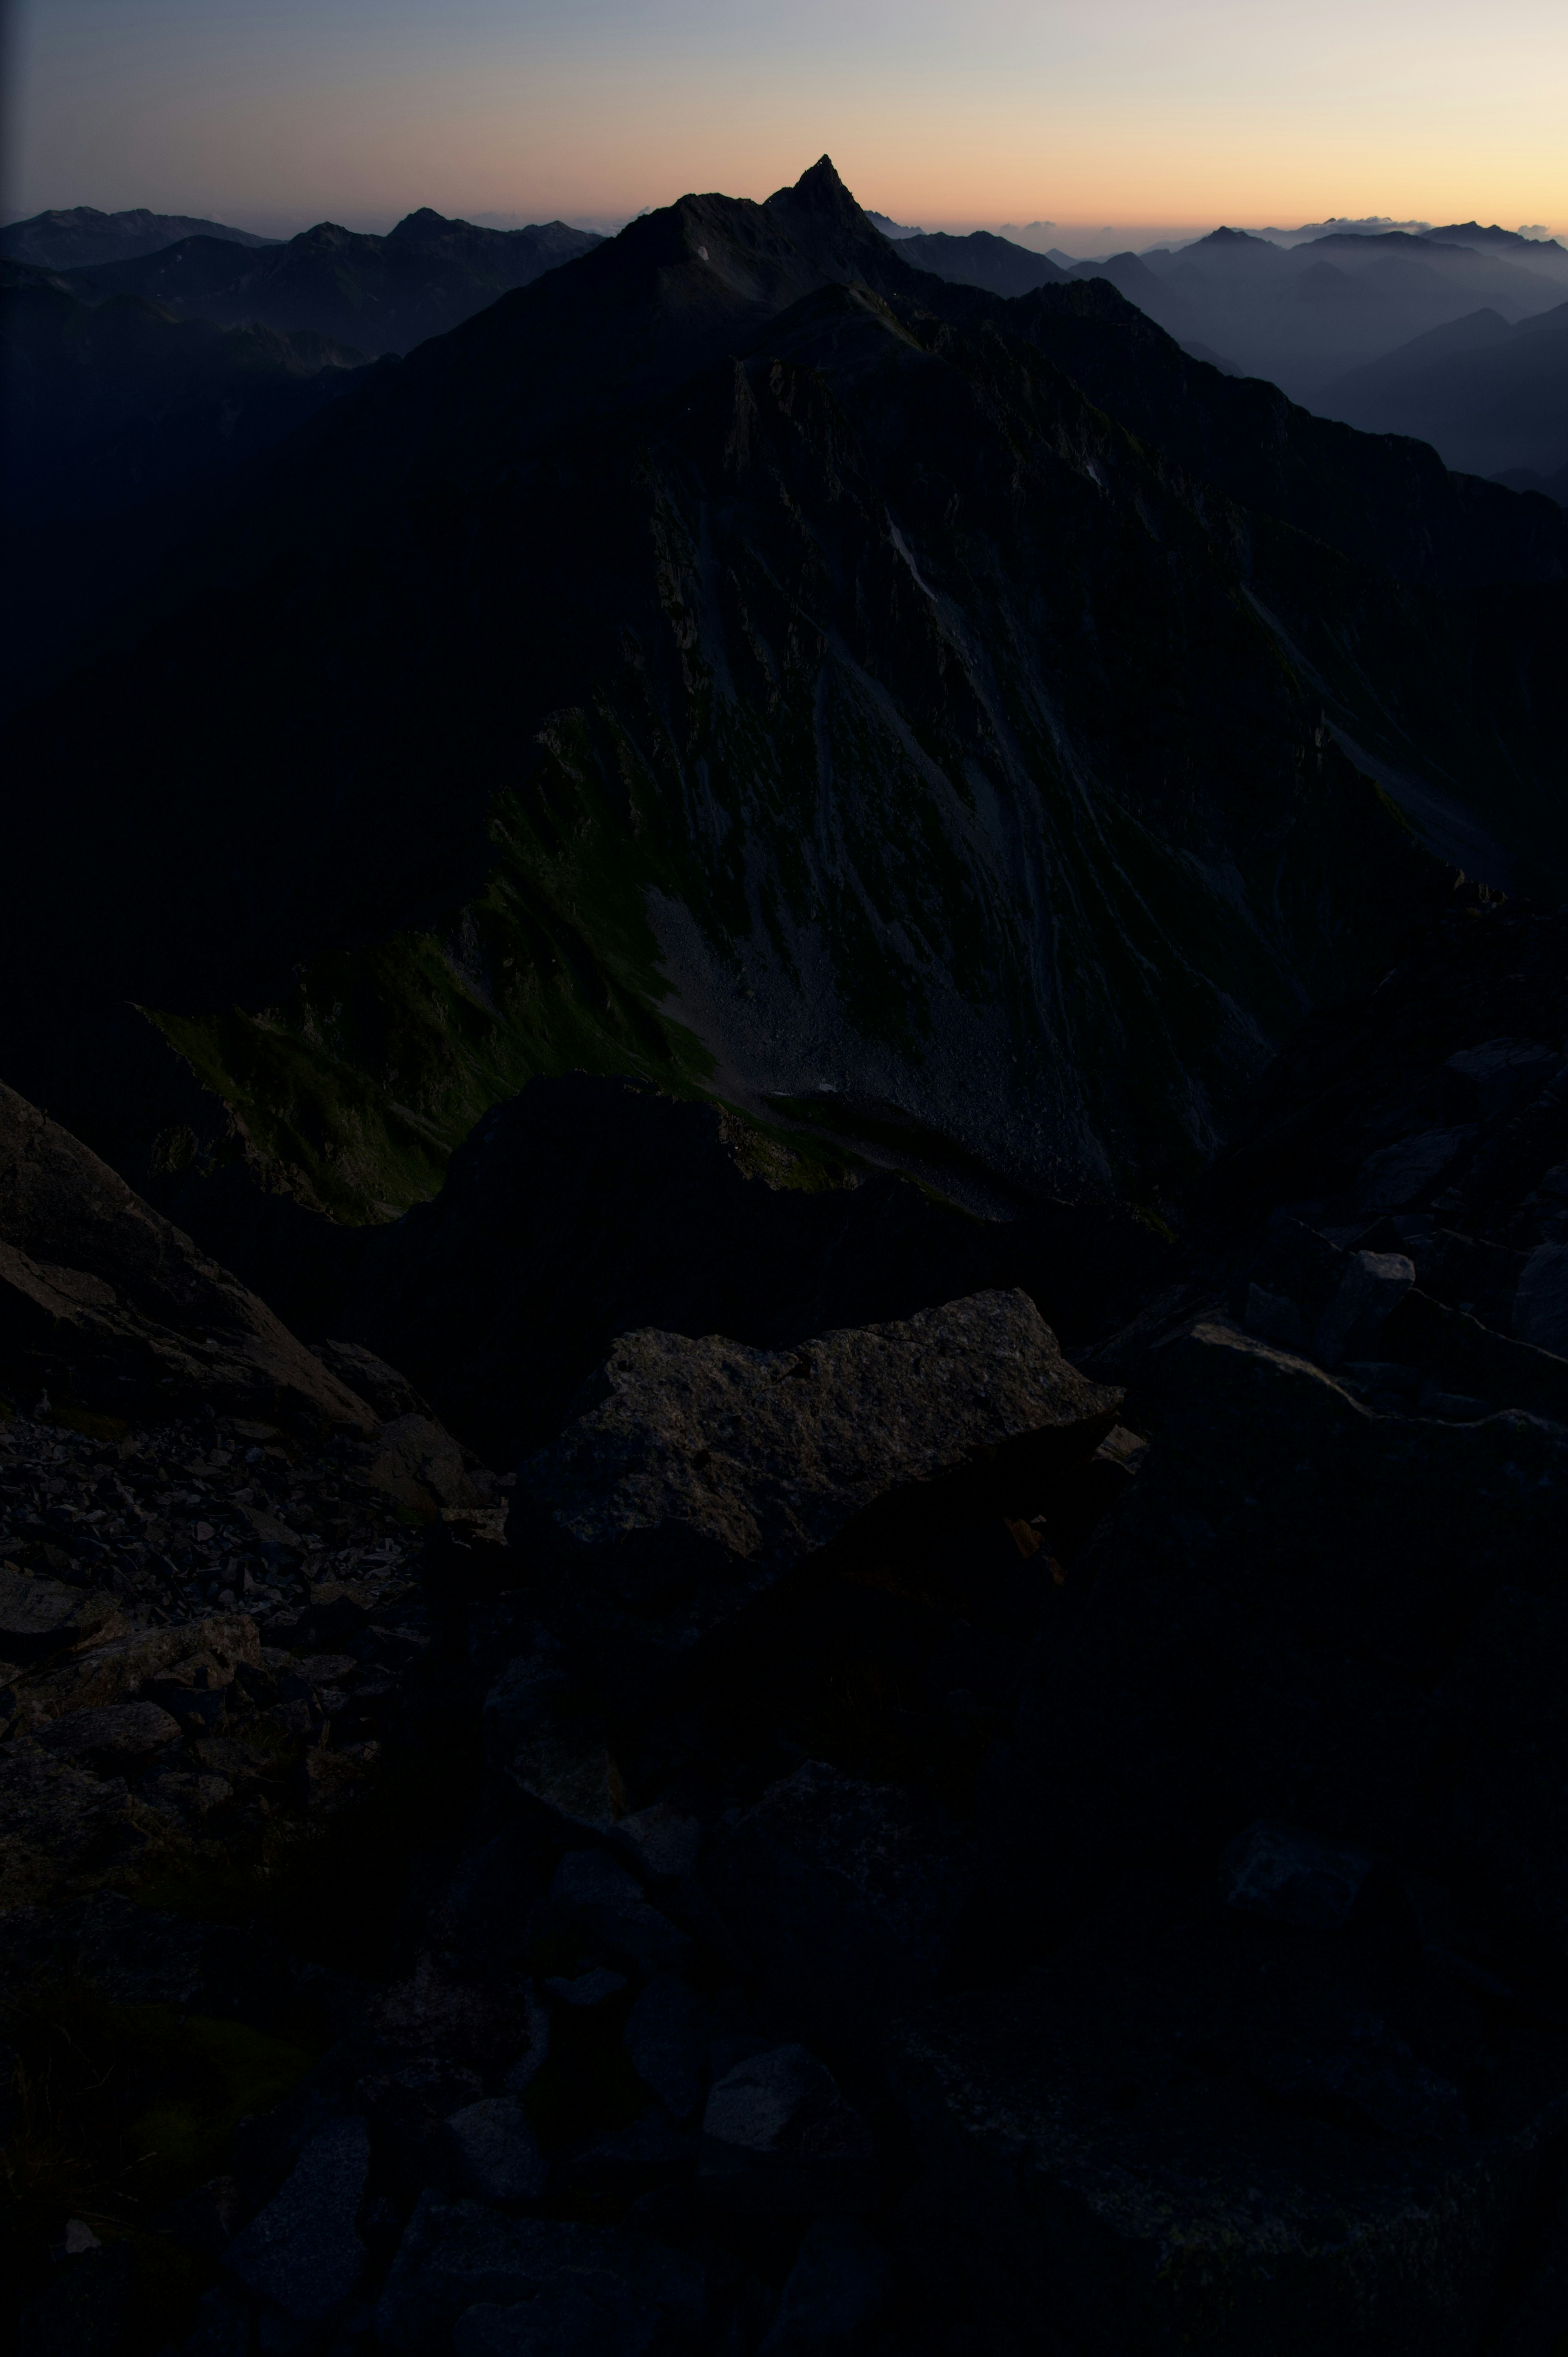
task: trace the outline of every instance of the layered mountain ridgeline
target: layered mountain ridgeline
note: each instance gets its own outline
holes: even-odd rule
[[[1104,275],[1183,343],[1203,342],[1243,371],[1271,380],[1312,406],[1331,382],[1415,338],[1488,306],[1513,322],[1552,308],[1568,296],[1568,253],[1559,243],[1464,228],[1420,233],[1392,230],[1373,235],[1336,230],[1292,246],[1224,227],[1184,248],[1127,253],[1072,265],[1071,275]]]
[[[16,1076],[156,1192],[182,1171],[181,1219],[202,1230],[200,1175],[224,1163],[343,1219],[383,1219],[433,1190],[450,1146],[530,1074],[577,1065],[656,1076],[927,1172],[987,1211],[1054,1188],[1179,1189],[1213,1152],[1253,1077],[1307,1008],[1372,976],[1453,888],[1391,796],[1466,862],[1561,890],[1564,525],[1552,508],[1449,477],[1420,446],[1360,437],[1191,361],[1107,286],[1046,287],[1013,303],[916,272],[871,228],[825,163],[764,206],[689,198],[376,374],[265,464],[256,499],[190,566],[142,642],[31,711],[20,733],[24,772],[49,781],[19,819],[8,918]]]
[[[1366,428],[1413,435],[1432,443],[1450,466],[1509,479],[1520,471],[1548,479],[1568,466],[1568,301],[1511,325],[1496,311],[1486,307],[1423,336],[1327,386],[1317,399],[1322,413]]]
[[[242,247],[255,249],[275,244],[278,241],[202,218],[162,214],[142,208],[109,213],[86,206],[49,210],[0,227],[0,257],[52,272],[88,267],[158,253],[178,241],[195,237],[222,241]]]
[[[183,235],[161,250],[73,271],[71,283],[89,300],[129,293],[169,307],[177,316],[229,325],[253,322],[286,332],[304,328],[376,354],[404,351],[430,336],[444,333],[507,292],[592,249],[600,238],[557,221],[507,231],[486,229],[423,208],[402,220],[385,237],[354,231],[326,222],[261,253],[239,250],[232,241],[209,235]]]

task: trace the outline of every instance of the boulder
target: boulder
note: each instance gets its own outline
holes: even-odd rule
[[[614,1846],[649,1881],[680,1882],[697,1867],[704,1838],[701,1821],[669,1802],[660,1802],[618,1821],[610,1835]]]
[[[369,2008],[369,2028],[385,2055],[434,2056],[488,2075],[510,2065],[537,2042],[536,2007],[525,1986],[503,1981],[499,1991],[453,1976],[426,1953],[419,1958],[411,1977],[379,1995]]]
[[[872,2210],[879,2205],[883,2189],[875,2146],[865,2122],[844,2098],[828,2068],[800,2045],[789,2043],[747,2057],[712,2085],[703,2114],[698,2190],[701,2201],[716,2211],[751,2215],[781,2216]]]
[[[94,1886],[119,1874],[134,1874],[153,1844],[164,1836],[167,1829],[157,1814],[142,1809],[131,1796],[124,1778],[102,1779],[62,1759],[34,1751],[0,1760],[0,1913],[41,1904]]]
[[[1414,1265],[1406,1254],[1362,1251],[1350,1254],[1339,1286],[1319,1318],[1313,1338],[1314,1355],[1329,1366],[1351,1352],[1364,1354],[1376,1347],[1379,1329],[1414,1284]]]
[[[158,1706],[174,1717],[183,1729],[199,1734],[218,1732],[222,1724],[234,1678],[234,1664],[219,1661],[215,1655],[204,1650],[142,1679],[143,1702]]]
[[[526,2202],[539,2199],[544,2190],[547,2170],[532,2131],[519,2104],[509,2095],[478,2101],[453,2113],[446,2122],[446,2138],[466,2189],[481,2201],[495,2203]]]
[[[23,1667],[46,1660],[54,1654],[76,1651],[112,1632],[119,1618],[113,1597],[103,1591],[88,1591],[19,1571],[9,1564],[0,1564],[0,1659]]]
[[[381,1427],[379,1453],[367,1472],[368,1482],[409,1510],[435,1518],[442,1509],[478,1509],[485,1503],[467,1471],[461,1447],[443,1426],[424,1414],[409,1413]]]
[[[957,1947],[980,1875],[974,1843],[932,1804],[893,1787],[869,1785],[822,1763],[809,1762],[773,1787],[725,1835],[695,1878],[702,1896],[777,2001],[824,2036],[874,2050],[884,2028],[899,2011],[933,1996]]]
[[[262,1662],[260,1636],[254,1621],[246,1613],[219,1613],[190,1622],[156,1625],[112,1637],[49,1667],[32,1682],[32,1692],[46,1699],[56,1715],[103,1707],[142,1696],[147,1688],[188,1661],[207,1663],[225,1684],[240,1667],[259,1671]]]
[[[1435,1184],[1476,1141],[1477,1129],[1468,1125],[1447,1129],[1434,1129],[1404,1138],[1370,1155],[1363,1164],[1359,1190],[1359,1204],[1367,1211],[1397,1210],[1412,1202]]]
[[[675,2356],[694,2344],[705,2314],[706,2294],[703,2270],[693,2259],[647,2236],[559,2221],[507,2216],[471,2201],[450,2202],[429,2190],[421,2197],[404,2232],[376,2309],[380,2340],[395,2352],[439,2351],[470,2309],[532,2309],[542,2296],[556,2313],[567,2292],[615,2310],[629,2302],[656,2323],[650,2347]],[[487,2319],[452,2344],[481,2351],[527,2348],[526,2341],[492,2337],[514,2329]]]
[[[1532,1250],[1520,1274],[1515,1294],[1512,1322],[1515,1332],[1522,1340],[1568,1359],[1568,1244],[1545,1243]]]
[[[358,1342],[328,1339],[311,1344],[313,1353],[326,1365],[331,1374],[367,1403],[384,1425],[407,1417],[430,1418],[431,1409],[414,1388],[400,1372]]]
[[[1325,1843],[1276,1825],[1259,1824],[1249,1828],[1226,1848],[1221,1864],[1221,1895],[1230,1906],[1281,1922],[1329,1931],[1343,1929],[1373,1872],[1375,1860],[1368,1854],[1341,1844]]]
[[[577,2011],[594,2008],[621,1995],[628,1986],[627,1975],[604,1966],[596,1966],[575,1975],[551,1975],[542,1984],[548,1996]]]
[[[586,2283],[575,2280],[547,2285],[525,2303],[505,2307],[489,2301],[478,2303],[460,2316],[452,2336],[453,2357],[648,2357],[666,2341],[660,2313],[613,2276]]]
[[[677,2179],[689,2179],[696,2163],[698,2139],[693,2132],[681,2130],[657,2103],[630,2126],[611,2132],[575,2150],[562,2165],[562,2176],[568,2186],[577,2192],[629,2197]]]
[[[624,2044],[634,2071],[677,2122],[686,2120],[695,2109],[703,2092],[708,2038],[707,2010],[687,1983],[673,1974],[660,1974],[650,1981],[632,2006],[624,2029]]]
[[[245,2289],[280,2311],[297,2328],[323,2326],[358,2289],[367,2255],[355,2223],[370,2166],[370,2138],[364,2121],[354,2116],[332,2121],[311,2138],[278,2194],[225,2248],[221,2265]]]
[[[0,1083],[0,1373],[31,1398],[50,1388],[112,1414],[165,1413],[183,1400],[200,1399],[235,1415],[305,1415],[313,1422],[371,1434],[377,1422],[368,1405],[293,1336],[266,1306],[142,1200],[95,1154],[12,1091]]]
[[[892,2270],[887,2251],[854,2217],[823,2217],[813,2222],[803,2235],[794,2266],[786,2281],[775,2319],[758,2345],[758,2357],[842,2357],[865,2345],[886,2310]]]
[[[371,2125],[379,2176],[412,2200],[428,2185],[451,2178],[454,2159],[445,2135],[446,2120],[482,2101],[485,2085],[478,2073],[436,2056],[423,2056],[413,2061],[371,2069],[360,2075],[355,2085],[355,2101],[363,2107]]]
[[[1462,1085],[1474,1094],[1483,1119],[1488,1121],[1503,1117],[1541,1092],[1555,1076],[1563,1061],[1557,1049],[1537,1040],[1498,1038],[1449,1055],[1444,1070],[1456,1075]]]
[[[1113,1426],[1122,1394],[1079,1375],[1025,1294],[979,1293],[898,1324],[832,1331],[783,1352],[649,1330],[621,1337],[604,1369],[607,1398],[520,1467],[510,1528],[554,1566],[558,1609],[592,1626],[595,1615],[666,1650],[689,1646],[868,1511],[962,1473],[983,1481],[1000,1511],[1033,1511],[1045,1470],[1087,1458]]]
[[[510,1661],[486,1697],[481,1722],[486,1760],[492,1768],[508,1776],[553,1831],[603,1834],[610,1831],[623,1813],[624,1799],[619,1773],[607,1748],[600,1721],[571,1714],[563,1706],[573,1699],[564,1650],[541,1635],[542,1641],[533,1650]]]
[[[645,1974],[680,1964],[691,1953],[691,1939],[645,1900],[641,1887],[628,1871],[605,1851],[585,1849],[569,1853],[560,1861],[551,1885],[551,1902],[557,1913],[600,1946],[627,1960]]]
[[[69,1758],[81,1758],[107,1772],[124,1771],[179,1739],[180,1724],[160,1706],[145,1700],[69,1713],[41,1729],[37,1738],[40,1749]]]

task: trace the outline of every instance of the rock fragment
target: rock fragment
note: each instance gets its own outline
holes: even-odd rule
[[[715,2210],[761,2215],[797,2215],[874,2209],[882,2196],[875,2145],[861,2115],[846,2102],[828,2068],[800,2045],[779,2046],[741,2061],[710,2089],[703,2118],[703,2150],[698,2173],[699,2196]]]
[[[1221,1892],[1227,1905],[1283,1923],[1329,1932],[1343,1929],[1375,1868],[1371,1855],[1346,1845],[1323,1841],[1273,1824],[1260,1823],[1247,1829],[1225,1850],[1220,1877]]]
[[[226,2246],[222,2265],[238,2281],[300,2328],[323,2326],[358,2288],[367,2256],[355,2222],[370,2165],[370,2139],[363,2119],[346,2117],[323,2127],[306,2147],[292,2174],[272,2201]]]
[[[604,1370],[610,1397],[520,1468],[512,1525],[523,1541],[543,1546],[561,1568],[563,1603],[658,1622],[657,1642],[678,1650],[725,1619],[869,1508],[966,1471],[996,1490],[1030,1492],[1046,1467],[1088,1458],[1113,1426],[1121,1394],[1076,1372],[1025,1294],[980,1293],[896,1325],[838,1330],[784,1351],[759,1351],[714,1336],[702,1340],[650,1330],[621,1337]]]
[[[484,2201],[503,2204],[538,2200],[545,2189],[547,2171],[535,2137],[519,2104],[509,2095],[480,2100],[452,2114],[446,2122],[446,2136],[467,2190]]]

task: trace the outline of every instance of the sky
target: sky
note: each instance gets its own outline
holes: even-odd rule
[[[1043,223],[1027,241],[1087,253],[1198,232],[1216,224],[1288,227],[1333,214],[1568,229],[1568,0],[1320,0],[1312,10],[1273,0],[13,0],[6,16],[4,218],[73,204],[187,212],[285,235],[322,218],[379,230],[422,203],[448,214],[518,221],[562,217],[607,226],[695,188],[762,198],[827,152],[861,203],[928,229]]]

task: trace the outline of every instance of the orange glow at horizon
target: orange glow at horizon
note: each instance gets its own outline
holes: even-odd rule
[[[974,1],[961,19],[932,0],[796,0],[788,16],[750,0],[458,0],[440,13],[401,0],[280,0],[265,8],[230,0],[22,0],[10,27],[8,216],[52,205],[152,206],[270,228],[327,218],[380,227],[420,203],[448,213],[618,218],[703,188],[760,199],[828,151],[861,203],[928,229],[1047,223],[1036,243],[1197,231],[1214,224],[1290,227],[1333,214],[1568,228],[1568,9],[1556,0],[1522,0],[1482,25],[1469,0],[1326,0],[1310,20],[1273,0]]]

